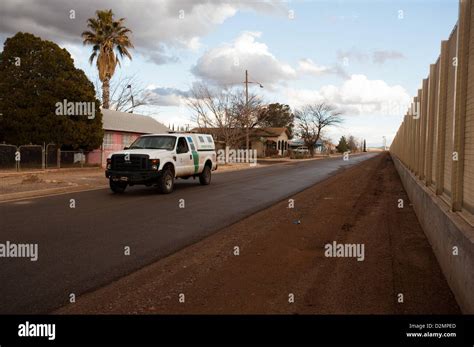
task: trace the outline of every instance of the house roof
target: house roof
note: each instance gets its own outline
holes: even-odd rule
[[[250,129],[250,135],[253,137],[277,137],[281,135],[284,131],[289,136],[290,134],[288,129],[284,127],[268,127],[264,128],[254,128]],[[217,132],[218,134],[218,128],[195,128],[191,130],[193,131],[207,133],[215,135]]]
[[[288,129],[284,127],[267,127],[265,128],[253,128],[251,131],[251,135],[255,136],[264,137],[277,137],[281,135],[285,131],[288,136],[290,135]]]
[[[101,109],[103,117],[103,129],[105,130],[129,132],[145,134],[148,133],[167,133],[170,129],[161,123],[149,116],[122,112],[106,109]]]

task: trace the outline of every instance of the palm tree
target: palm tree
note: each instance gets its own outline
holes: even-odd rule
[[[103,108],[109,109],[110,81],[114,73],[117,63],[120,67],[120,61],[115,54],[115,50],[122,59],[126,56],[131,60],[132,58],[128,48],[134,48],[128,35],[132,31],[123,25],[125,18],[121,18],[118,20],[114,20],[114,13],[110,10],[97,10],[96,17],[87,19],[87,27],[91,30],[83,31],[82,36],[84,45],[88,44],[92,45],[92,53],[89,59],[90,65],[97,58],[97,66],[99,73],[99,78],[102,83],[102,90]]]

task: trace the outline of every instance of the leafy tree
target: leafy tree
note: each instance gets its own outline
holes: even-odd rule
[[[67,145],[73,148],[91,149],[99,147],[102,142],[103,135],[102,124],[102,115],[99,108],[99,102],[95,97],[94,87],[82,70],[76,69],[69,53],[51,41],[45,41],[31,34],[20,32],[5,41],[4,48],[0,62],[0,93],[1,97],[0,102],[0,141],[18,145],[31,143],[40,144],[53,142],[59,145]],[[57,103],[66,100],[72,102],[91,103],[95,109],[95,117],[91,119],[84,115],[56,115]]]
[[[90,30],[82,32],[83,43],[92,45],[92,53],[89,59],[91,65],[95,58],[99,74],[99,78],[102,83],[102,89],[103,107],[109,109],[110,87],[110,81],[115,71],[117,64],[120,66],[120,62],[115,53],[115,49],[120,58],[127,57],[131,60],[132,58],[128,48],[134,48],[128,35],[132,31],[123,25],[125,18],[121,18],[118,20],[114,20],[114,13],[110,10],[97,10],[95,18],[89,18],[87,22],[87,26]]]
[[[297,121],[297,126],[301,137],[310,151],[312,156],[314,152],[314,147],[320,138],[321,138],[322,132],[325,128],[342,123],[342,112],[338,111],[335,106],[323,102],[318,104],[307,105],[295,111],[295,118]]]
[[[337,144],[336,148],[339,153],[343,153],[348,151],[350,149],[347,141],[345,137],[346,136],[342,136],[339,141],[338,146]]]
[[[294,120],[294,116],[289,105],[277,103],[267,105],[269,106],[262,108],[259,115],[260,123],[261,127],[285,127],[289,130],[291,139],[293,136]]]

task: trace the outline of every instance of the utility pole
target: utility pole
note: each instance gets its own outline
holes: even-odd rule
[[[245,90],[246,102],[245,106],[246,124],[246,149],[248,153],[249,147],[249,126],[248,101],[249,103],[248,96],[248,70],[245,70]]]
[[[248,70],[245,70],[245,108],[246,128],[247,128],[246,135],[247,139],[246,140],[246,144],[247,150],[249,150],[250,144],[250,138],[249,134],[250,128],[250,122],[249,101],[249,84],[253,83],[258,84],[263,89],[263,85],[259,82],[257,82],[249,81],[249,74]]]
[[[245,84],[245,107],[244,111],[246,134],[246,148],[248,151],[250,146],[249,133],[250,117],[249,106],[249,102],[248,85],[254,83],[252,84],[257,84],[261,87],[259,88],[264,88],[262,84],[260,82],[254,81],[249,81],[248,76],[248,70],[245,70],[245,80],[243,83]]]

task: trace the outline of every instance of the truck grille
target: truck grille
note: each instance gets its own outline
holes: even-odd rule
[[[125,154],[114,154],[111,158],[111,169],[119,171],[141,171],[149,169],[149,155],[139,154],[129,154],[130,161],[125,161]]]

